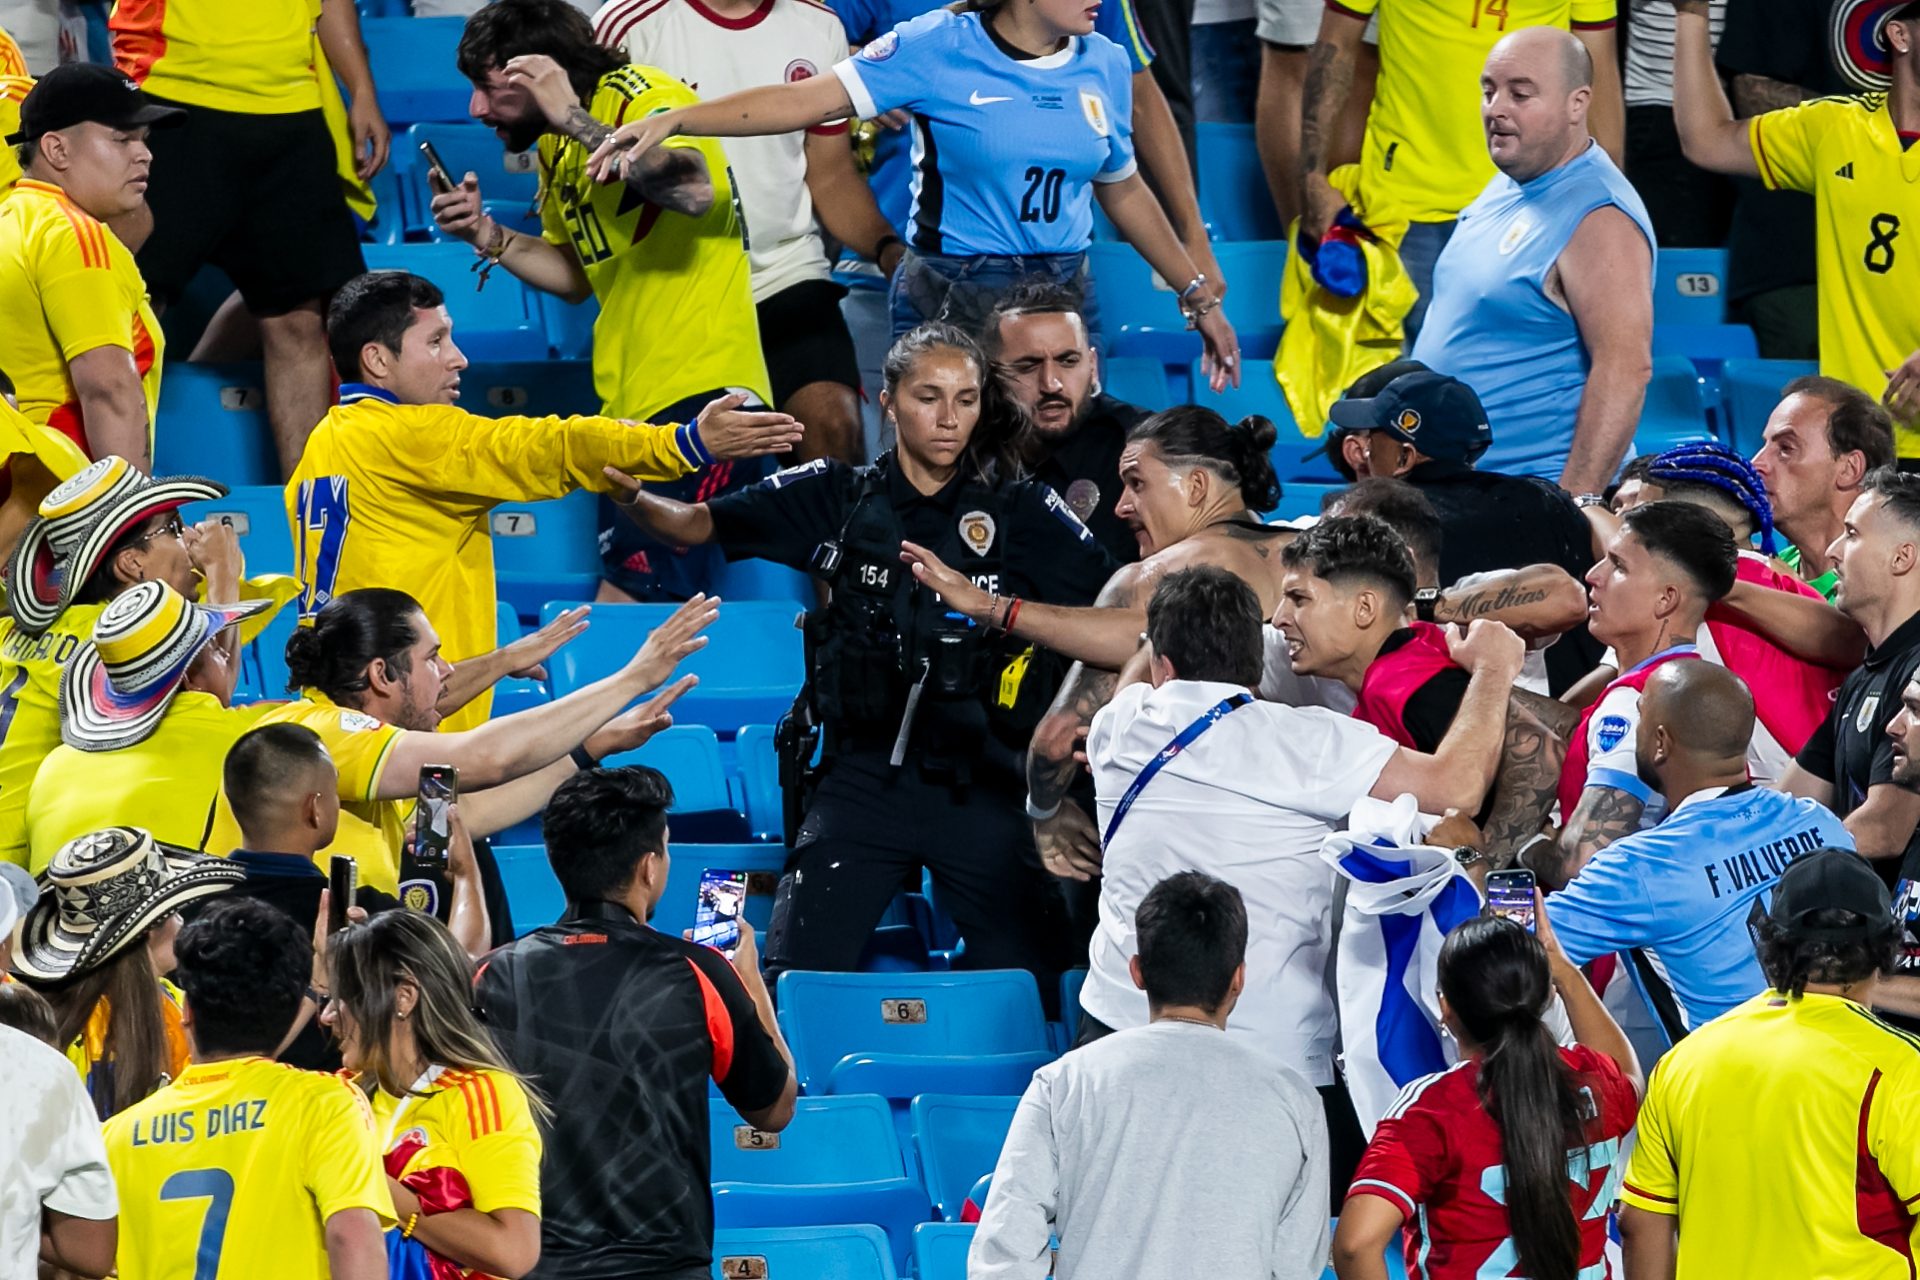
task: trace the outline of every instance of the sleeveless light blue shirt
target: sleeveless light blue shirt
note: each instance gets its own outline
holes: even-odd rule
[[[1653,250],[1654,231],[1642,200],[1600,146],[1594,144],[1572,161],[1524,184],[1499,173],[1461,214],[1455,231],[1435,265],[1432,302],[1411,354],[1416,359],[1473,387],[1485,408],[1494,439],[1477,468],[1558,480],[1572,443],[1576,416],[1591,362],[1571,314],[1546,294],[1547,276],[1586,214],[1610,204],[1621,209],[1641,228]]]

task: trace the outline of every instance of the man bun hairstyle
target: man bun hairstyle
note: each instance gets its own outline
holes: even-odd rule
[[[1730,592],[1737,576],[1738,550],[1730,527],[1721,517],[1699,505],[1671,500],[1663,500],[1634,506],[1621,515],[1621,526],[1638,538],[1649,551],[1680,568],[1708,603],[1718,602]]]
[[[1238,489],[1248,510],[1265,513],[1278,505],[1282,490],[1269,454],[1279,435],[1270,419],[1251,414],[1230,425],[1214,410],[1195,405],[1182,405],[1151,415],[1139,423],[1128,433],[1128,441],[1153,443],[1169,466],[1202,465]]]
[[[388,588],[363,588],[338,595],[320,610],[310,626],[298,627],[288,639],[285,655],[290,693],[313,687],[341,706],[356,706],[370,687],[368,669],[374,658],[382,659],[398,678],[411,674],[404,655],[420,637],[415,620],[425,615],[418,601],[405,592]]]

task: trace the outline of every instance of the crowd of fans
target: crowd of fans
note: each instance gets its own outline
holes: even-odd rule
[[[538,233],[487,197],[479,174],[427,171],[419,207],[489,275],[596,310],[591,414],[538,418],[467,411],[444,281],[366,269],[356,230],[391,142],[351,2],[128,1],[51,39],[42,5],[1,2],[0,156],[0,1094],[0,1276],[694,1278],[713,1266],[709,1086],[765,1141],[793,1121],[800,1082],[774,1001],[783,972],[858,969],[889,903],[926,872],[961,938],[957,967],[1029,971],[1058,1019],[1063,972],[1086,969],[1069,1051],[1031,1076],[979,1215],[968,1275],[1382,1277],[1394,1251],[1416,1277],[1912,1276],[1920,1231],[1920,304],[1909,232],[1920,203],[1920,0],[1473,0],[1222,0],[1188,16],[1169,0],[976,0],[953,6],[767,0],[454,3],[471,115],[539,168]],[[743,920],[727,954],[650,926],[670,883],[672,783],[650,767],[605,767],[667,727],[716,618],[722,558],[766,560],[812,577],[804,691],[778,733],[787,856],[764,940]],[[1280,521],[1273,421],[1118,400],[1101,380],[1112,338],[1087,252],[1099,216],[1153,268],[1215,394],[1246,374],[1190,166],[1195,106],[1252,122],[1289,247],[1275,378],[1342,485],[1313,514]],[[1818,357],[1820,373],[1788,381],[1747,457],[1723,437],[1634,454],[1653,362],[1658,253],[1729,241],[1728,304],[1768,356]],[[493,687],[542,666],[591,623],[587,603],[497,645],[492,509],[580,492],[599,494],[600,600],[668,606],[604,679],[497,716]],[[231,525],[183,518],[222,484],[152,471],[160,384],[176,361],[259,357],[297,562],[260,574]],[[517,920],[487,839],[537,819],[565,914]],[[243,654],[283,609],[288,699],[236,702]],[[208,265],[231,292],[186,353],[162,323]],[[444,885],[406,879],[428,837],[445,840]],[[422,808],[422,777],[450,769],[458,803]],[[868,466],[863,393],[888,445]]]

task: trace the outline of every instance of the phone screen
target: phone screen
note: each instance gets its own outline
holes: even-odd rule
[[[1535,876],[1530,870],[1517,869],[1490,873],[1487,878],[1487,909],[1490,914],[1513,920],[1530,932],[1535,932]]]
[[[458,798],[457,772],[448,765],[425,765],[421,769],[415,814],[414,840],[401,856],[399,898],[402,906],[435,915],[444,922],[450,913],[449,849],[451,834],[449,810]]]
[[[720,950],[731,959],[740,939],[740,921],[747,893],[748,873],[709,869],[703,872],[699,885],[695,919],[691,940]]]

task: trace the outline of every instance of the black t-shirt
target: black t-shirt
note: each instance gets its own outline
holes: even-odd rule
[[[1830,34],[1836,0],[1765,0],[1728,5],[1722,34],[1716,49],[1716,65],[1729,78],[1738,74],[1758,76],[1802,87],[1817,97],[1858,91],[1839,74],[1834,61]],[[1814,199],[1798,191],[1770,191],[1756,178],[1737,178],[1739,194],[1729,233],[1729,260],[1725,294],[1730,303],[1782,287],[1813,284],[1816,280]]]
[[[1432,504],[1443,528],[1439,570],[1441,583],[1449,586],[1472,574],[1514,569],[1536,564],[1553,564],[1580,580],[1594,564],[1591,527],[1565,491],[1539,478],[1481,471],[1452,462],[1428,460],[1404,475]],[[1604,652],[1582,623],[1544,650],[1551,692],[1557,696],[1597,666]]]
[[[1146,414],[1146,410],[1104,394],[1093,400],[1088,416],[1072,434],[1054,446],[1033,467],[1034,478],[1058,493],[1117,564],[1130,564],[1139,558],[1138,541],[1132,529],[1114,513],[1122,490],[1117,466],[1129,432]]]
[[[1831,712],[1798,753],[1797,763],[1811,775],[1833,785],[1833,811],[1843,819],[1866,800],[1870,787],[1890,782],[1893,765],[1892,741],[1887,734],[1888,725],[1901,708],[1901,694],[1920,665],[1920,613],[1900,625],[1841,685]],[[1891,887],[1901,878],[1920,879],[1920,832],[1919,828],[1909,838],[1903,858],[1878,861],[1875,865]]]
[[[476,981],[476,1008],[508,1062],[544,1092],[556,1116],[546,1132],[541,1172],[542,1252],[532,1277],[572,1280],[707,1280],[711,1264],[713,1230],[707,1084],[711,1077],[730,1104],[747,1113],[776,1103],[791,1074],[736,973],[718,952],[654,930],[617,905],[596,902],[495,951],[481,964]]]

